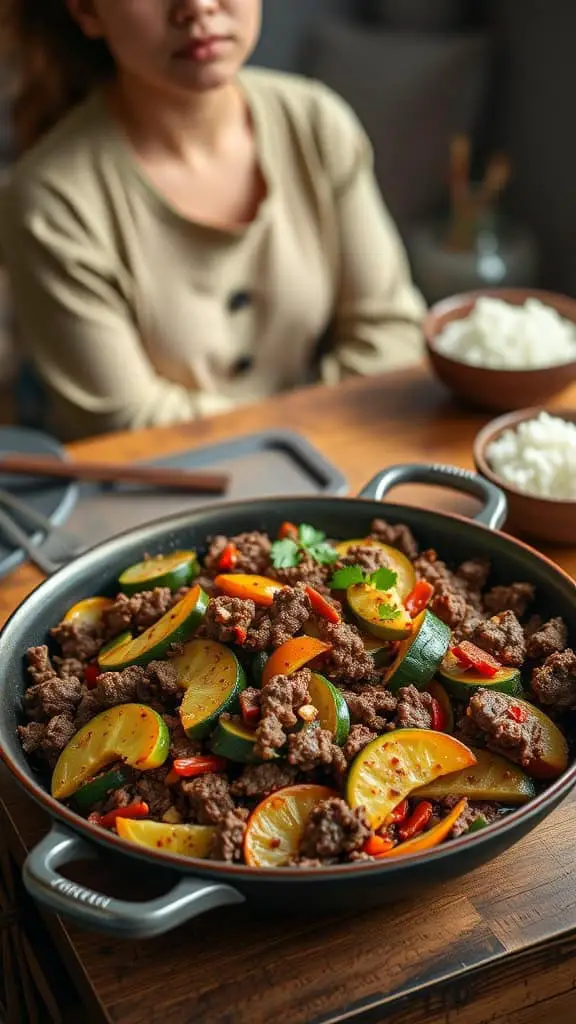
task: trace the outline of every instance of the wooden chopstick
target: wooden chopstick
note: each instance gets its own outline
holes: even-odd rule
[[[142,484],[154,487],[200,493],[220,494],[226,491],[230,480],[228,474],[156,467],[145,465],[127,465],[111,463],[64,461],[48,457],[21,455],[9,455],[0,458],[0,472],[19,475],[43,476],[84,481],[107,482],[126,482]]]

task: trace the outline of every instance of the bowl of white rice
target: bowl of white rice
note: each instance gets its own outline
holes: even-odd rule
[[[478,435],[474,444],[474,461],[479,472],[502,489],[507,494],[509,509],[509,524],[518,532],[534,538],[560,544],[576,544],[576,410],[555,410],[539,408],[529,408],[499,417],[487,425]]]
[[[443,300],[432,307],[425,320],[424,329],[429,360],[436,375],[453,393],[468,404],[486,410],[504,412],[542,404],[576,380],[576,300],[559,294],[527,289],[495,289],[490,291],[468,293]]]

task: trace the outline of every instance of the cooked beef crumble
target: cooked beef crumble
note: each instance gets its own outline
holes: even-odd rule
[[[482,734],[488,748],[507,757],[511,760],[525,766],[543,754],[542,729],[534,717],[528,717],[522,721],[518,721],[511,712],[512,699],[496,691],[480,690],[469,700],[468,713],[473,723]]]
[[[308,633],[329,643],[331,649],[305,667],[243,690],[241,698],[219,717],[222,725],[249,726],[254,743],[242,763],[209,761],[200,767],[206,774],[181,776],[199,765],[174,765],[174,760],[211,756],[211,735],[195,740],[186,735],[178,713],[183,694],[173,660],[186,649],[175,642],[161,660],[97,675],[96,660],[102,644],[128,630],[137,636],[153,625],[189,591],[159,587],[129,596],[118,594],[95,626],[77,620],[60,622],[50,633],[50,646],[38,645],[28,651],[29,686],[22,701],[23,721],[18,730],[23,750],[38,764],[52,769],[75,733],[101,712],[130,702],[146,704],[162,716],[170,735],[169,755],[160,767],[145,772],[117,763],[106,768],[122,767],[124,779],[119,789],[110,788],[92,809],[92,820],[138,801],[147,803],[151,820],[212,826],[213,837],[208,857],[230,863],[243,863],[248,818],[258,804],[280,790],[303,783],[328,786],[342,795],[351,765],[369,743],[395,729],[433,729],[433,697],[409,682],[393,693],[386,687],[386,668],[396,656],[400,645],[385,641],[373,657],[342,593],[331,592],[330,579],[335,570],[358,565],[368,574],[391,564],[393,555],[376,545],[360,540],[332,565],[320,564],[303,548],[296,566],[280,569],[273,567],[272,539],[259,531],[212,538],[198,580],[210,601],[197,635],[232,647],[248,677],[257,653],[268,655],[291,639]],[[576,710],[576,654],[568,645],[568,627],[561,617],[527,616],[538,596],[532,584],[524,582],[492,586],[490,561],[474,557],[451,567],[432,548],[421,552],[408,526],[374,520],[368,536],[398,550],[411,560],[417,577],[433,585],[430,610],[452,630],[452,645],[466,638],[504,664],[531,673],[530,697],[564,727],[566,716]],[[485,687],[472,695],[467,705],[454,699],[455,736],[466,744],[489,748],[530,771],[545,749],[540,721],[522,712],[507,695]],[[304,825],[298,853],[291,862],[303,868],[372,859],[365,846],[372,834],[364,808],[352,809],[340,794],[318,802]],[[283,584],[268,607],[249,599],[223,596],[214,580],[221,571],[269,576]],[[313,670],[327,677],[347,704],[351,725],[337,746],[321,705],[314,708],[310,691]],[[451,837],[462,836],[479,816],[489,823],[508,810],[495,802],[470,801],[452,829]],[[341,621],[330,623],[306,590],[310,585],[327,598]],[[458,794],[434,803],[433,823],[442,819],[460,798]],[[220,570],[220,558],[229,543],[236,547],[236,564]],[[379,833],[400,842],[398,828],[388,823]]]

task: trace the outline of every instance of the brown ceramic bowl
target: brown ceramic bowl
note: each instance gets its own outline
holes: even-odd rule
[[[558,500],[536,497],[522,492],[511,486],[493,471],[487,459],[486,452],[491,443],[507,429],[514,429],[522,422],[536,417],[543,409],[532,408],[514,412],[491,421],[476,437],[473,450],[475,464],[478,471],[487,479],[502,489],[507,496],[509,513],[507,523],[517,531],[532,538],[565,545],[576,544],[576,500]],[[549,409],[550,414],[576,423],[576,410],[563,410]]]
[[[441,354],[435,346],[436,339],[448,322],[469,316],[478,298],[487,296],[501,299],[515,305],[522,305],[527,299],[532,297],[557,310],[560,315],[576,324],[576,300],[563,295],[532,289],[493,289],[461,294],[442,300],[431,308],[424,322],[424,332],[429,360],[437,376],[453,393],[468,404],[489,411],[504,412],[541,404],[576,380],[576,361],[532,370],[497,370],[471,366]]]

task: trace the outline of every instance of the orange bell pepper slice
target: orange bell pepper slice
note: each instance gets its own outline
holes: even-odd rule
[[[440,823],[427,831],[399,844],[387,852],[380,854],[381,858],[420,853],[433,848],[445,840],[449,834],[456,821],[467,805],[468,800],[464,797]]]
[[[275,675],[290,675],[315,658],[331,649],[331,645],[311,636],[299,636],[289,640],[276,649],[266,663],[262,675],[262,686],[266,685]]]
[[[272,605],[275,594],[284,589],[284,585],[270,578],[258,575],[230,574],[222,574],[215,577],[215,584],[222,593],[230,597],[244,599],[250,599],[257,605],[267,607]]]

